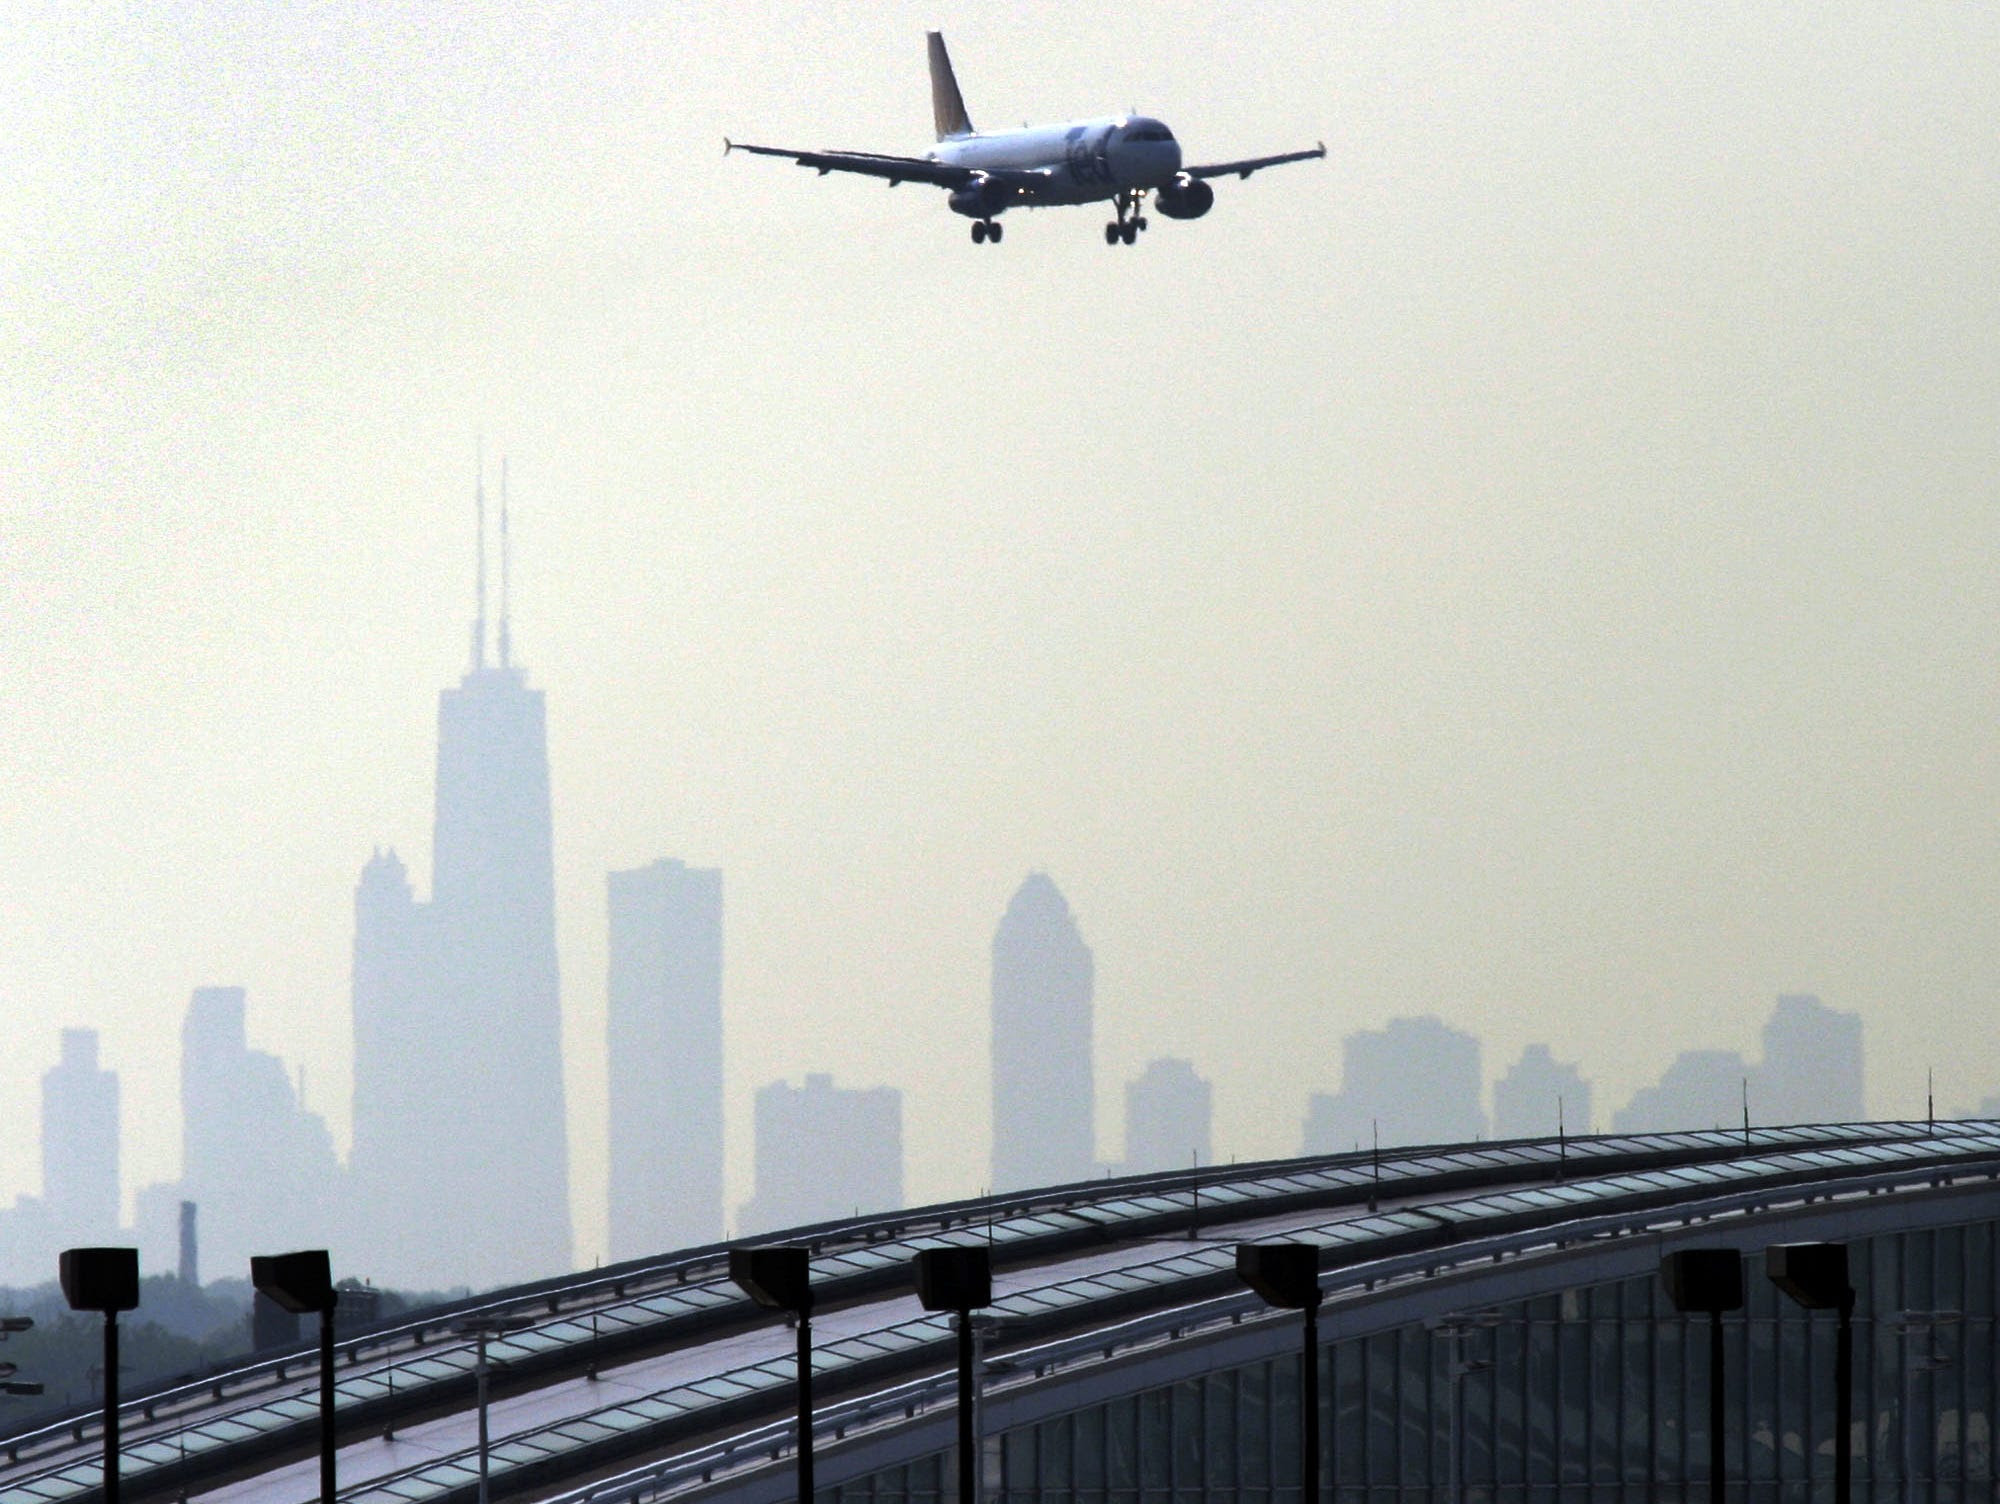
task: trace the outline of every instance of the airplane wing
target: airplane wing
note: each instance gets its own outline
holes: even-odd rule
[[[932,159],[847,151],[805,151],[740,143],[725,139],[725,152],[741,151],[791,160],[799,165],[813,168],[823,175],[833,171],[851,172],[887,179],[892,186],[903,181],[916,181],[949,188],[961,187],[976,175],[972,169],[945,164]]]
[[[1189,178],[1202,179],[1232,175],[1246,178],[1256,171],[1269,167],[1304,160],[1322,158],[1327,154],[1323,142],[1313,149],[1224,163],[1186,167],[1182,170]]]
[[[973,170],[941,163],[931,159],[846,151],[803,151],[733,142],[725,139],[725,152],[741,151],[791,160],[799,165],[813,168],[823,175],[833,171],[852,172],[886,179],[893,186],[903,181],[916,181],[949,188],[961,187],[975,177]]]
[[[734,142],[725,138],[725,152],[741,151],[789,160],[825,175],[835,171],[850,172],[885,179],[891,187],[908,180],[954,189],[978,182],[1002,188],[1030,189],[1054,177],[1053,169],[974,168],[949,164],[932,159],[864,152],[799,150]]]

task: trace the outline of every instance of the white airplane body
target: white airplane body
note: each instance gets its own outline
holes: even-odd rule
[[[999,216],[1008,209],[1111,202],[1117,217],[1104,228],[1107,244],[1133,244],[1148,222],[1143,211],[1149,193],[1158,211],[1169,218],[1192,219],[1207,213],[1215,198],[1208,179],[1233,175],[1245,178],[1261,168],[1325,156],[1325,147],[1223,163],[1186,166],[1173,132],[1157,118],[1126,115],[982,134],[971,127],[940,33],[931,32],[928,41],[937,145],[923,157],[847,151],[805,151],[725,141],[725,148],[788,159],[824,174],[841,171],[882,178],[892,186],[910,180],[947,189],[951,210],[972,219],[972,240],[997,243],[1003,238]]]

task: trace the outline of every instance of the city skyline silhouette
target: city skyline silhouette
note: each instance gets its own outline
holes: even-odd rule
[[[0,1280],[33,1285],[58,1248],[84,1235],[135,1239],[161,1267],[171,1237],[189,1268],[194,1212],[205,1205],[200,1244],[211,1279],[233,1280],[275,1227],[338,1247],[343,1268],[381,1270],[401,1288],[482,1286],[567,1269],[571,1259],[506,1231],[485,1263],[423,1258],[381,1232],[380,1186],[336,1164],[323,1122],[303,1109],[278,1059],[247,1048],[244,989],[197,988],[183,1026],[185,1171],[180,1180],[141,1188],[132,1227],[105,1226],[101,1212],[116,1202],[117,1075],[98,1066],[94,1031],[64,1029],[61,1061],[43,1080],[47,1198],[0,1211]],[[629,1257],[900,1207],[905,1202],[902,1094],[895,1086],[837,1087],[826,1072],[760,1087],[755,1100],[757,1163],[754,1193],[725,1225],[720,1204],[720,1129],[728,1109],[718,1060],[703,1053],[720,1045],[720,874],[667,860],[610,878],[623,984],[627,1059],[611,1061],[654,1098],[622,1113],[623,1143],[614,1145],[613,1218]],[[1051,1111],[1050,1087],[1090,1068],[1089,958],[1067,906],[1046,874],[1034,873],[1018,888],[996,935],[992,1026],[1047,1040],[1082,1026],[1081,1045],[1039,1078],[1018,1068],[993,1082],[996,1119],[1034,1126],[1008,1153],[1029,1186],[1214,1163],[1211,1084],[1187,1060],[1155,1059],[1123,1088],[1125,1157],[1114,1161],[1097,1141],[1077,1142],[1081,1116]],[[1478,1041],[1429,1017],[1404,1017],[1345,1037],[1338,1089],[1310,1095],[1297,1153],[1312,1155],[1495,1136],[1593,1132],[1590,1081],[1538,1043],[1490,1082],[1491,1118]],[[1805,994],[1781,995],[1763,1028],[1764,1056],[1752,1063],[1735,1051],[1688,1049],[1611,1118],[1612,1132],[1643,1133],[1750,1123],[1760,1126],[1857,1119],[1865,1071],[1860,1020]],[[454,1250],[489,1214],[433,1196],[406,1221]],[[422,1164],[429,1145],[377,1135],[376,1152]]]
[[[119,1175],[118,1074],[99,1065],[95,1030],[64,1028],[61,1059],[43,1080],[44,1195],[0,1211],[0,1277],[29,1278],[65,1240],[129,1236],[157,1257],[182,1243],[184,1207],[198,1207],[206,1269],[230,1279],[275,1232],[339,1246],[342,1265],[404,1288],[487,1287],[564,1270],[576,1262],[553,900],[555,853],[545,700],[513,658],[508,504],[502,481],[499,610],[489,621],[488,510],[483,471],[476,479],[475,613],[467,671],[438,697],[432,898],[420,902],[395,848],[375,848],[353,893],[354,1144],[344,1159],[282,1060],[250,1046],[245,987],[196,987],[181,1030],[182,1173],[140,1186]],[[838,1087],[829,1071],[761,1085],[754,1095],[755,1178],[748,1196],[730,1200],[723,1151],[733,1108],[723,1070],[728,1038],[720,871],[665,858],[605,877],[610,987],[607,1225],[615,1258],[900,1205],[906,1185],[904,1103],[896,1062],[884,1062],[885,1085]],[[1098,1109],[1100,1056],[1119,1053],[1097,1025],[1095,959],[1065,896],[1046,871],[1032,870],[1014,889],[991,939],[989,980],[991,1189],[1014,1190],[1215,1159],[1213,1086],[1188,1059],[1153,1058],[1116,1093],[1126,1154],[1114,1158]],[[1536,1042],[1505,1070],[1483,1064],[1480,1039],[1429,1015],[1400,1015],[1340,1037],[1341,1068],[1305,1094],[1295,1154],[1482,1139],[1505,1123],[1526,1134],[1593,1130],[1591,1081]],[[1613,1131],[1857,1119],[1864,1113],[1863,1021],[1807,994],[1781,994],[1763,1029],[1763,1058],[1703,1046],[1681,1051],[1608,1120]],[[104,1220],[131,1196],[130,1220]]]

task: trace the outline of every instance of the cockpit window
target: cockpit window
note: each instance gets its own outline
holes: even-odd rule
[[[1126,140],[1137,142],[1172,142],[1174,138],[1170,130],[1164,125],[1157,122],[1135,122],[1126,132]]]

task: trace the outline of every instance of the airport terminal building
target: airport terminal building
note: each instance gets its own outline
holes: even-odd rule
[[[2000,1222],[2000,1123],[1938,1122],[1542,1140],[1387,1151],[1103,1181],[800,1229],[788,1238],[811,1249],[815,1492],[829,1502],[959,1499],[954,1317],[918,1306],[909,1267],[919,1249],[975,1243],[991,1250],[993,1302],[977,1316],[977,1493],[987,1501],[1191,1504],[1191,1500],[1489,1501],[1692,1500],[1710,1497],[1710,1316],[1677,1309],[1661,1279],[1662,1258],[1695,1250],[1740,1252],[1743,1307],[1722,1314],[1721,1456],[1731,1501],[1831,1499],[1836,1465],[1836,1311],[1805,1309],[1765,1278],[1765,1249],[1785,1243],[1843,1244],[1852,1288],[1852,1496],[1872,1500],[1994,1499],[1996,1222]],[[337,1355],[340,1498],[360,1504],[475,1504],[481,1492],[470,1319],[504,1315],[530,1324],[493,1338],[487,1497],[592,1504],[796,1498],[793,1333],[729,1281],[727,1247],[711,1246],[493,1294],[348,1338]],[[317,1497],[315,1353],[303,1348],[127,1403],[120,1467],[124,1497],[302,1504]],[[1300,1311],[1270,1307],[1236,1275],[1244,1242],[1318,1245],[1319,1478],[1304,1487]],[[5,1438],[0,1504],[90,1504],[102,1495],[96,1420],[82,1416]]]

